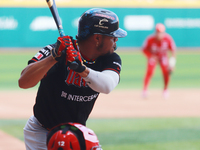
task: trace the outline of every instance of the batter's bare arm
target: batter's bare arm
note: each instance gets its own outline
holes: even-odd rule
[[[69,36],[65,36],[63,37],[58,37],[56,45],[56,47],[51,50],[51,55],[41,60],[30,64],[22,71],[20,79],[18,81],[19,87],[24,89],[33,87],[34,86],[41,80],[51,67],[57,62],[62,60],[64,58],[60,56],[63,56],[66,51],[65,52],[65,48],[71,46],[72,44],[71,39]]]
[[[56,63],[58,62],[54,59],[53,59],[51,55],[46,58],[40,61],[33,63],[30,64],[23,70],[19,79],[18,82],[20,88],[24,88],[25,89],[33,87],[40,81],[52,66]]]

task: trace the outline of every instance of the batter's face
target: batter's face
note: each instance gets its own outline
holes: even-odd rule
[[[117,47],[116,43],[118,40],[118,38],[104,35],[102,35],[102,39],[101,42],[97,48],[98,51],[101,52],[102,55],[108,54],[112,54],[116,48]]]

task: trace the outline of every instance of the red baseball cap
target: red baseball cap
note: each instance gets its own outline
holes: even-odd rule
[[[158,23],[158,25],[157,23],[155,28],[157,32],[165,32],[165,27],[162,23]]]

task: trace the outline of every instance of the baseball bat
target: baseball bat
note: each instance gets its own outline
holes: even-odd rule
[[[56,24],[59,34],[61,37],[65,36],[65,35],[61,21],[58,13],[57,7],[55,3],[55,0],[46,0],[47,3],[52,15],[53,15],[54,20]],[[76,69],[78,67],[78,63],[75,61],[73,62],[71,62],[70,67],[72,69]]]

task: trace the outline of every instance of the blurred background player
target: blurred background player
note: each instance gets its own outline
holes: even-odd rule
[[[168,89],[168,84],[170,79],[170,75],[171,73],[174,69],[176,61],[175,51],[176,47],[173,39],[170,35],[165,32],[165,27],[163,24],[159,23],[157,23],[155,28],[155,32],[154,34],[147,37],[144,43],[143,48],[142,50],[145,55],[147,58],[147,68],[146,73],[144,78],[144,82],[142,95],[145,99],[148,95],[148,86],[150,82],[151,78],[153,74],[157,63],[160,65],[162,71],[164,82],[164,86],[163,95],[165,99],[168,98],[169,94]],[[168,51],[172,52],[171,53],[171,57],[169,59],[168,55]]]
[[[55,127],[50,131],[49,132],[47,136],[47,146],[48,150],[102,150],[100,144],[99,146],[99,141],[96,135],[93,130],[90,129],[83,125],[76,123],[67,123],[63,124],[59,124],[61,125]]]

